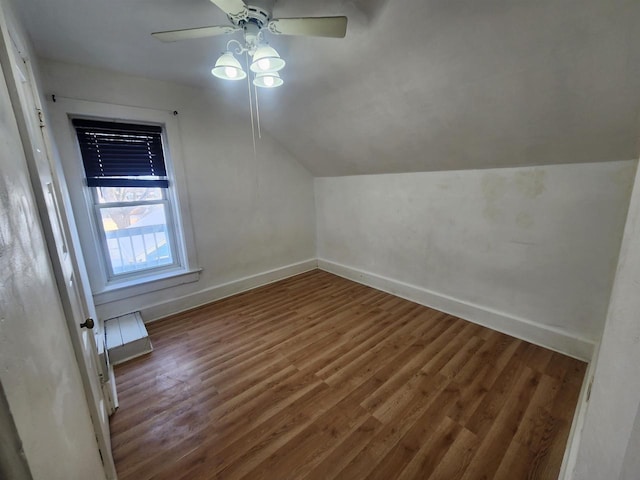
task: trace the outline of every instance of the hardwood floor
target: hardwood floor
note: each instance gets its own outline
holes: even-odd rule
[[[568,357],[350,281],[316,270],[147,325],[155,352],[115,368],[121,409],[111,418],[113,451],[120,480],[172,479],[426,479],[557,479],[586,364]]]

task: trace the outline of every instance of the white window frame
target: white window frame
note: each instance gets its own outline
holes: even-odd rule
[[[143,200],[127,202],[113,202],[99,203],[98,187],[88,187],[91,192],[90,196],[99,238],[104,263],[108,278],[108,283],[116,283],[129,279],[143,278],[165,270],[169,271],[182,267],[183,261],[181,253],[178,249],[177,237],[176,232],[180,230],[173,213],[173,203],[171,199],[175,196],[171,180],[168,188],[150,187],[148,188],[158,188],[162,193],[162,198],[158,200]],[[147,205],[162,205],[164,209],[167,231],[167,238],[172,255],[172,263],[155,267],[116,274],[111,263],[106,231],[102,219],[101,210],[109,208],[144,206]],[[168,163],[165,155],[165,165]]]
[[[191,216],[188,207],[187,190],[181,155],[182,149],[177,116],[172,112],[167,111],[102,103],[57,97],[55,103],[50,104],[50,111],[53,121],[52,129],[56,138],[80,238],[95,304],[99,305],[198,280],[200,269],[196,267],[197,263]],[[165,162],[170,185],[166,192],[168,207],[167,217],[172,217],[173,235],[176,256],[174,265],[125,274],[112,275],[108,263],[101,227],[98,223],[95,187],[87,187],[84,175],[84,168],[75,130],[71,122],[74,117],[116,122],[161,125]]]

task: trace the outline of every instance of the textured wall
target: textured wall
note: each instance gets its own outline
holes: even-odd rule
[[[203,268],[200,280],[195,283],[146,294],[120,303],[114,308],[101,306],[102,311],[125,313],[172,298],[185,296],[228,282],[288,265],[315,257],[315,220],[313,190],[313,179],[309,172],[267,135],[257,142],[257,154],[254,158],[248,100],[233,109],[223,103],[224,99],[204,90],[61,63],[43,62],[43,82],[48,93],[105,103],[177,111],[182,150],[179,160],[185,173],[187,188],[186,196],[190,207],[199,267]],[[48,105],[54,116],[53,131],[65,160],[65,170],[82,168],[74,148],[63,149],[62,136],[69,136],[66,114],[53,102]],[[86,223],[82,216],[76,212],[77,223]],[[263,112],[262,122],[268,122],[268,116]]]
[[[638,158],[638,116],[640,101],[640,2],[633,0],[483,0],[280,0],[274,7],[275,16],[348,15],[349,23],[346,39],[265,36],[288,62],[282,73],[285,87],[264,95],[263,107],[272,107],[266,129],[316,176],[393,173],[593,162]],[[143,7],[129,0],[84,0],[78,9],[76,0],[24,0],[18,3],[42,56],[214,89],[235,107],[246,102],[246,88],[228,89],[208,72],[229,39],[225,36],[164,44],[151,37],[153,31],[226,23],[225,14],[205,0],[148,2]]]
[[[29,180],[25,158],[2,71],[9,72],[3,56],[0,72],[0,377],[32,474],[36,480],[100,479],[104,477],[78,368],[75,359],[52,271]],[[0,28],[6,33],[3,15],[4,0],[0,4]]]
[[[545,167],[327,178],[315,180],[317,212],[318,257],[403,282],[510,316],[561,330],[574,336],[597,341],[603,325],[636,163],[630,161],[594,164],[562,165]]]
[[[640,377],[637,372],[640,361],[640,322],[637,317],[640,310],[640,297],[638,293],[640,285],[640,170],[636,180],[621,248],[618,268],[615,278],[608,313],[596,366],[595,375],[573,479],[578,480],[610,479],[633,480],[640,478],[637,446],[640,438],[640,422],[637,417],[640,406]]]
[[[637,411],[633,428],[629,442],[627,446],[620,480],[635,480],[640,477],[640,457],[637,452],[640,452],[640,403]]]

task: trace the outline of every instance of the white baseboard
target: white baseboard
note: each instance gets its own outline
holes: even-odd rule
[[[218,285],[187,295],[144,307],[139,309],[146,323],[188,310],[249,290],[275,282],[317,268],[317,259],[309,259],[304,261],[257,274],[241,278],[233,281]]]
[[[591,359],[595,343],[587,339],[577,337],[565,331],[520,318],[516,318],[500,312],[475,304],[437,293],[418,286],[406,283],[352,267],[322,259],[318,259],[318,268],[365,285],[387,292],[406,299],[490,328],[543,347],[586,361]]]
[[[565,331],[512,316],[475,304],[437,293],[421,287],[323,259],[309,259],[304,261],[218,285],[178,298],[140,308],[144,321],[149,322],[190,309],[299,274],[317,268],[441,311],[576,358],[587,361],[591,359],[595,343],[587,339],[577,337]]]

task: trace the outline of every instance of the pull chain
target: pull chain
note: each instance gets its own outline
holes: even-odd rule
[[[254,157],[257,161],[256,139],[255,132],[252,96],[251,87],[250,74],[247,74],[247,82],[249,98],[250,113],[251,119],[252,134],[253,142]],[[249,62],[248,53],[245,51],[245,55],[247,70],[250,71],[249,66]],[[256,101],[257,103],[257,96]]]
[[[261,139],[261,134],[260,119],[259,106],[257,85],[256,87],[254,83],[255,102],[256,104],[256,116],[257,120],[258,138]]]

